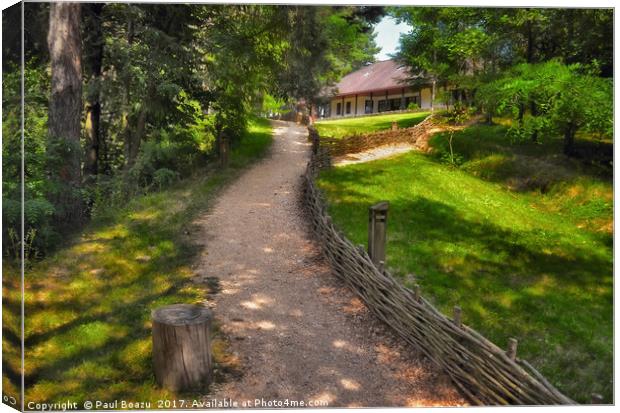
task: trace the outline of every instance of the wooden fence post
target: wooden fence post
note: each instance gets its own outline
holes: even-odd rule
[[[205,390],[212,381],[212,367],[210,335],[209,331],[212,318],[210,310],[202,306],[185,304],[176,304],[158,308],[152,311],[153,368],[157,384],[170,391]]]
[[[420,287],[418,284],[415,284],[414,287],[414,298],[416,302],[420,302],[421,298]]]
[[[518,341],[514,338],[509,338],[508,343],[507,356],[513,361],[517,360],[516,359],[517,349]]]
[[[369,209],[368,243],[368,252],[371,259],[378,267],[381,262],[385,262],[385,258],[387,219],[387,215],[389,204],[386,200],[373,205]]]
[[[385,270],[385,262],[382,260],[378,263],[377,267],[379,271],[383,274]]]
[[[454,322],[456,326],[460,328],[462,325],[462,311],[461,307],[457,306],[454,306],[453,311],[453,322]]]

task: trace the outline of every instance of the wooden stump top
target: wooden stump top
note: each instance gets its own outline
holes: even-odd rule
[[[212,317],[211,311],[207,308],[199,305],[183,304],[175,304],[158,308],[152,311],[152,317],[153,321],[163,324],[176,326],[200,324],[209,322]]]

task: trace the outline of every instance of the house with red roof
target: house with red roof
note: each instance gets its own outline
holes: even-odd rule
[[[319,108],[319,117],[335,117],[358,116],[386,112],[403,110],[408,108],[412,102],[421,108],[431,108],[431,86],[422,82],[411,82],[416,78],[408,72],[406,67],[402,66],[394,60],[385,60],[368,65],[343,77],[329,92],[330,103]],[[411,86],[412,83],[418,83],[420,86]]]

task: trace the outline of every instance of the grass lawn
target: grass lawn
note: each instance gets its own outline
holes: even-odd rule
[[[358,133],[365,133],[390,129],[393,121],[397,122],[400,128],[405,128],[414,126],[424,120],[431,112],[409,112],[407,113],[402,113],[372,116],[352,117],[329,120],[317,121],[315,125],[321,137],[329,137],[340,138]]]
[[[580,402],[588,402],[592,392],[602,393],[606,402],[612,402],[613,330],[613,191],[610,169],[599,164],[587,166],[559,155],[561,143],[512,145],[504,136],[504,127],[475,125],[455,135],[455,149],[463,163],[457,168],[441,162],[441,154],[447,148],[445,135],[436,136],[430,144],[437,149],[433,156],[413,152],[389,159],[335,168],[322,172],[319,183],[329,202],[329,213],[354,243],[366,243],[368,206],[381,200],[389,200],[387,267],[407,285],[419,282],[424,295],[449,315],[454,305],[462,306],[464,322],[474,327],[500,346],[505,347],[510,336],[519,339],[518,356],[527,359],[566,394]]]
[[[92,222],[66,247],[40,262],[32,264],[26,273],[26,401],[41,402],[99,400],[155,401],[159,399],[172,399],[176,396],[156,387],[151,367],[151,309],[165,304],[204,302],[207,291],[199,288],[191,282],[193,272],[190,266],[200,248],[191,242],[192,223],[197,216],[207,210],[218,190],[237,176],[240,170],[265,153],[271,142],[271,128],[267,120],[252,121],[249,135],[244,138],[240,147],[231,152],[231,167],[226,171],[210,171],[199,177],[186,180],[175,187],[133,199],[125,207],[112,211]],[[19,312],[19,296],[6,281],[4,287],[5,306],[4,317],[5,326],[17,326],[16,317]],[[19,372],[19,353],[14,351],[4,358],[13,372]],[[224,362],[227,356],[220,342],[214,345],[216,362]],[[14,383],[4,377],[5,389],[14,389]],[[20,336],[18,331],[9,331],[9,340]],[[5,341],[10,349],[15,343]]]

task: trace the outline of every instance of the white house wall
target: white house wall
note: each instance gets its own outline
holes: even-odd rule
[[[425,88],[421,90],[421,108],[428,109],[432,108],[431,107],[431,99],[432,93],[430,88]]]
[[[365,115],[365,101],[371,99],[370,94],[359,94],[357,97],[357,113],[356,108],[355,96],[348,96],[343,99],[340,97],[333,98],[330,103],[331,117],[348,117]],[[431,92],[430,88],[423,88],[422,90],[408,91],[405,92],[404,97],[409,97],[418,96],[419,102],[422,108],[431,108]],[[378,110],[378,102],[385,99],[385,92],[373,93],[372,97],[373,103],[373,114],[379,113]],[[402,92],[394,92],[388,94],[388,99],[393,99],[402,98],[403,96]],[[347,102],[351,102],[351,113],[347,114],[346,111],[346,106]],[[337,115],[337,104],[342,103],[342,111],[340,115]]]

